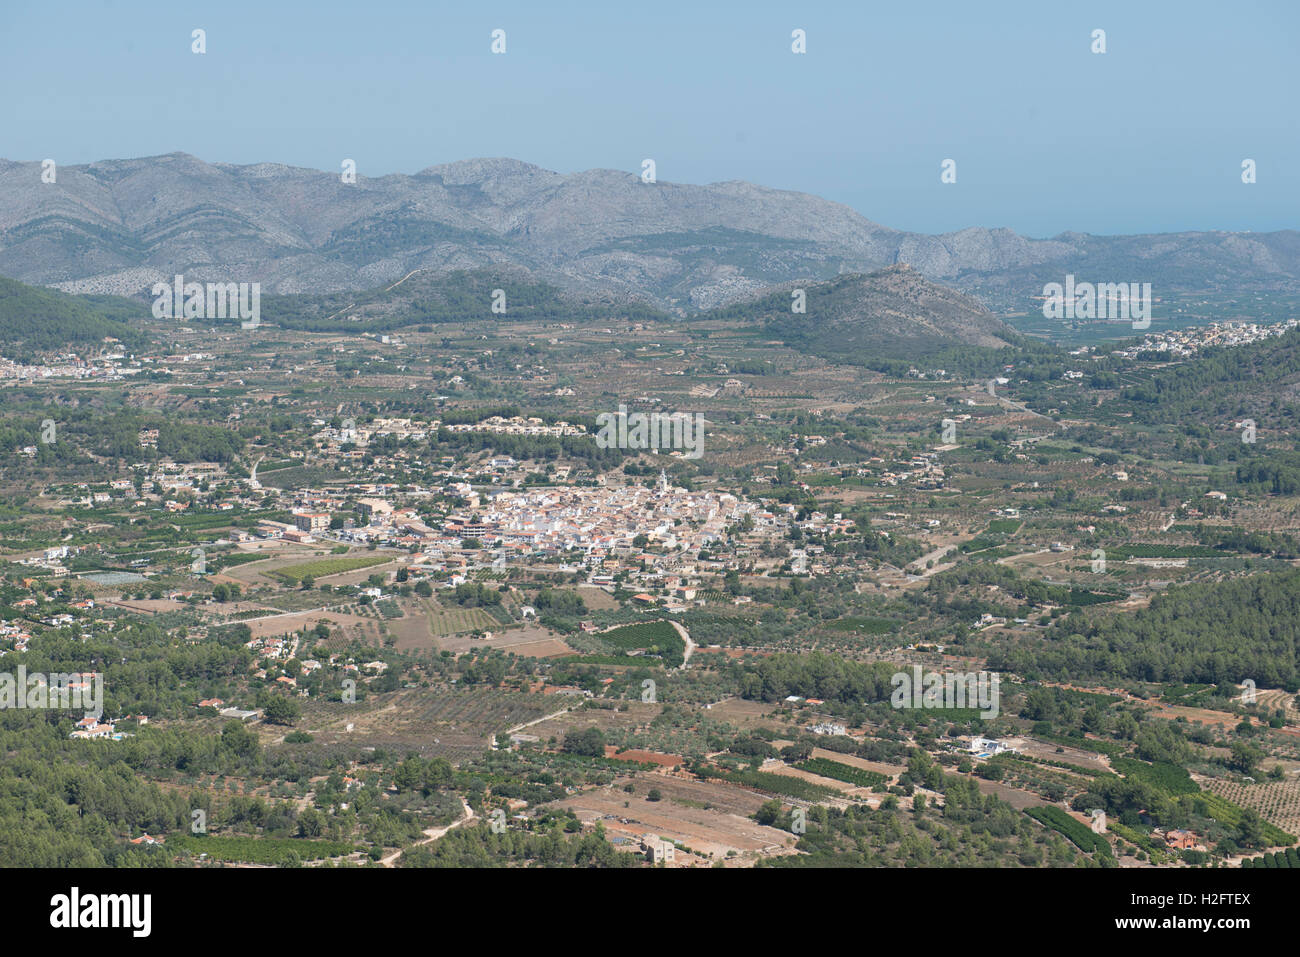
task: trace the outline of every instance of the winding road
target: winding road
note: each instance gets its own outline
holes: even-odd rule
[[[690,658],[697,646],[693,641],[687,630],[680,623],[670,620],[670,624],[674,627],[682,638],[685,644],[685,650],[682,663],[677,670],[684,670]]]
[[[464,816],[456,821],[448,825],[424,830],[425,838],[409,846],[413,847],[426,845],[439,839],[451,830],[466,823],[475,817],[473,810],[462,797]],[[393,867],[396,861],[407,848],[394,850],[380,859],[379,863],[385,867]]]

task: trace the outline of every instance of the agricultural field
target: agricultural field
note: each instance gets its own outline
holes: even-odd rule
[[[686,648],[685,643],[673,625],[665,621],[656,621],[621,626],[591,635],[584,636],[585,641],[593,642],[606,651],[583,656],[593,663],[631,663],[638,657],[661,659],[666,666],[673,667],[681,665]]]
[[[1206,790],[1238,807],[1255,809],[1264,821],[1281,831],[1293,835],[1300,835],[1300,777],[1293,773],[1288,779],[1280,782],[1264,781],[1252,784],[1218,778],[1211,779],[1205,782]]]
[[[567,713],[558,714],[527,729],[529,733],[539,736],[544,741],[553,738],[561,741],[569,733],[587,728],[597,728],[610,740],[617,741],[639,728],[650,724],[663,710],[662,704],[631,701],[621,708],[587,708],[583,700],[569,696],[548,695],[545,714],[553,714],[567,709]]]
[[[290,584],[299,584],[305,579],[322,579],[327,577],[378,565],[388,564],[394,560],[390,555],[365,555],[363,556],[343,556],[324,558],[276,569],[271,574]]]
[[[1059,832],[1082,850],[1089,853],[1097,853],[1107,857],[1113,856],[1109,842],[1102,836],[1093,832],[1089,826],[1057,807],[1048,805],[1026,809],[1024,813],[1033,818],[1046,827]]]
[[[1112,757],[1111,762],[1112,769],[1126,778],[1143,782],[1173,796],[1197,793],[1199,788],[1185,768],[1165,762],[1153,764],[1123,757]]]
[[[345,743],[361,746],[410,749],[422,755],[443,757],[454,763],[480,754],[490,746],[490,736],[541,717],[551,711],[553,702],[543,696],[482,689],[456,688],[448,690],[418,688],[361,697],[355,704],[313,700],[304,709],[298,725],[323,743]]]
[[[472,632],[499,631],[502,625],[494,618],[481,608],[441,607],[429,609],[428,618],[428,626],[431,633],[435,638]]]
[[[759,770],[741,770],[733,771],[709,768],[704,768],[698,772],[704,779],[721,781],[748,788],[769,796],[790,799],[801,802],[814,802],[826,800],[838,796],[839,789],[816,783],[804,777]]]
[[[601,823],[609,839],[633,844],[649,831],[687,847],[695,854],[679,854],[685,866],[751,866],[759,859],[794,853],[795,838],[789,832],[756,823],[752,818],[766,798],[754,792],[713,781],[704,781],[656,772],[640,772],[609,787],[585,791],[560,802],[560,806],[574,810],[585,824]],[[660,795],[659,801],[648,801],[646,796],[653,787]],[[634,788],[631,794],[624,790],[629,783]]]
[[[1246,868],[1295,869],[1300,868],[1300,855],[1294,847],[1267,855],[1244,859],[1241,866]]]
[[[809,773],[847,783],[857,787],[874,788],[886,782],[887,778],[884,774],[855,767],[830,759],[819,757],[812,757],[793,766],[798,769]]]
[[[1123,867],[1218,866],[1261,857],[1300,833],[1300,628],[1300,454],[1290,449],[1288,397],[1300,379],[1300,338],[1259,349],[1243,382],[1280,367],[1288,378],[1242,396],[1222,385],[1223,356],[1183,361],[1060,351],[1045,342],[877,361],[842,361],[774,338],[786,304],[755,325],[746,302],[690,319],[594,314],[525,288],[509,324],[445,314],[448,303],[482,302],[484,279],[417,274],[353,311],[340,295],[277,302],[280,324],[255,361],[226,329],[158,326],[168,350],[214,358],[123,383],[27,381],[11,390],[10,445],[28,448],[31,422],[58,414],[67,443],[0,468],[13,494],[0,508],[11,560],[0,564],[0,651],[8,662],[103,669],[114,715],[116,737],[86,743],[71,716],[7,715],[16,768],[42,768],[40,782],[8,776],[9,855],[21,861],[153,864],[130,839],[147,823],[169,837],[170,863],[194,863],[184,804],[211,789],[239,820],[205,840],[204,865],[319,863],[326,849],[363,866],[445,865],[440,848],[455,845],[460,866],[628,861],[647,832],[679,843],[678,866],[1095,866],[1112,853],[1081,816],[1103,808]],[[602,446],[556,422],[590,430],[589,414],[643,394],[645,407],[698,409],[710,422],[707,460]],[[1001,674],[1000,709],[895,707],[891,685],[913,671]],[[256,520],[293,521],[307,511],[331,527],[311,546],[284,540]],[[1258,450],[1190,409],[1267,421]],[[71,801],[121,773],[116,803]],[[1180,829],[1207,850],[1172,854],[1160,836]],[[376,429],[369,439],[341,434],[347,418]],[[940,440],[943,418],[961,418],[957,441]],[[1009,382],[996,398],[982,388],[1000,369]],[[808,831],[793,833],[792,807],[807,811]],[[484,827],[503,812],[509,836]]]

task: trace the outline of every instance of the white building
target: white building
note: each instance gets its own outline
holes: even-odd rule
[[[655,863],[670,863],[675,861],[675,845],[669,841],[661,840],[657,834],[645,834],[641,840],[641,845],[646,854],[647,859]]]

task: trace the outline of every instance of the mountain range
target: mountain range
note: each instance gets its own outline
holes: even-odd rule
[[[761,297],[777,287],[908,264],[924,277],[952,287],[1001,312],[1030,308],[1044,285],[1072,273],[1083,281],[1152,281],[1158,296],[1177,293],[1300,294],[1300,231],[1264,233],[1198,232],[1108,237],[1071,233],[1036,240],[1002,228],[970,228],[937,236],[907,232],[876,224],[848,207],[814,196],[735,181],[701,185],[644,181],[633,173],[607,170],[562,174],[512,159],[473,159],[347,184],[335,173],[265,163],[245,166],[205,162],[187,154],[175,154],[59,167],[55,183],[43,183],[41,163],[0,161],[0,275],[73,292],[136,296],[180,272],[190,281],[259,281],[266,293],[324,293],[377,288],[419,270],[437,276],[463,271],[497,270],[585,297],[645,303],[680,315]]]

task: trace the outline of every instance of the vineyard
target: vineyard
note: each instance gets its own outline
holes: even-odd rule
[[[1194,684],[1192,685],[1172,685],[1167,687],[1161,696],[1161,700],[1172,705],[1191,707],[1206,707],[1211,699],[1217,696],[1232,696],[1232,689],[1227,689],[1221,692],[1217,685],[1205,684]]]
[[[500,623],[483,609],[478,607],[465,608],[459,607],[440,607],[429,610],[429,628],[434,637],[440,637],[477,631],[495,631],[501,627]]]
[[[609,648],[618,656],[629,656],[629,652],[640,651],[645,655],[661,657],[666,665],[675,666],[681,664],[685,651],[685,644],[673,625],[666,621],[655,621],[622,626],[594,636],[604,645]]]
[[[206,562],[206,569],[209,574],[228,568],[263,560],[266,556],[254,553],[225,552],[214,555],[208,555]]]
[[[1090,778],[1094,778],[1110,774],[1108,770],[1097,767],[1087,767],[1066,761],[1040,758],[1024,755],[1015,755],[1008,763],[1029,764],[1058,769],[1072,774]]]
[[[1124,756],[1128,750],[1128,746],[1118,742],[1097,740],[1080,736],[1073,736],[1034,729],[1033,737],[1046,741],[1067,746],[1078,750],[1107,755],[1113,759]]]
[[[700,777],[724,781],[776,796],[788,797],[808,801],[815,801],[839,796],[838,792],[829,787],[812,783],[800,778],[759,771],[724,771],[712,768],[702,768],[696,772]]]
[[[885,783],[886,777],[881,773],[854,767],[824,758],[814,757],[795,765],[799,770],[863,787],[876,787]]]
[[[320,578],[381,564],[386,564],[394,560],[389,556],[373,556],[362,556],[324,558],[299,564],[268,572],[271,575],[291,584],[297,584],[307,578]]]
[[[1227,557],[1231,554],[1213,547],[1200,545],[1190,545],[1186,546],[1153,544],[1131,544],[1127,545],[1109,546],[1104,549],[1108,560],[1122,560],[1130,558],[1220,558]]]
[[[1196,793],[1200,790],[1185,769],[1179,766],[1163,762],[1151,764],[1134,759],[1122,757],[1114,757],[1111,762],[1112,768],[1126,778],[1142,782],[1173,796]]]
[[[1214,802],[1210,815],[1222,823],[1233,826],[1239,821],[1242,808],[1253,808],[1266,824],[1266,838],[1274,845],[1294,844],[1297,840],[1293,835],[1300,832],[1300,780],[1294,779],[1276,783],[1245,784],[1217,778],[1207,783],[1207,791],[1202,792],[1201,797]]]
[[[1300,853],[1293,847],[1284,851],[1280,851],[1258,857],[1244,859],[1241,863],[1242,868],[1278,868],[1291,869],[1300,868]]]
[[[1087,778],[1098,772],[1085,773],[1072,767],[1056,768],[1047,763],[1014,756],[997,755],[988,764],[1003,768],[1004,775],[1002,780],[1006,785],[1037,794],[1051,801],[1071,798],[1087,789],[1088,783]]]
[[[1085,852],[1097,852],[1105,856],[1112,856],[1109,843],[1101,836],[1095,833],[1087,826],[1057,807],[1049,805],[1027,808],[1024,813],[1045,826],[1060,833]]]

